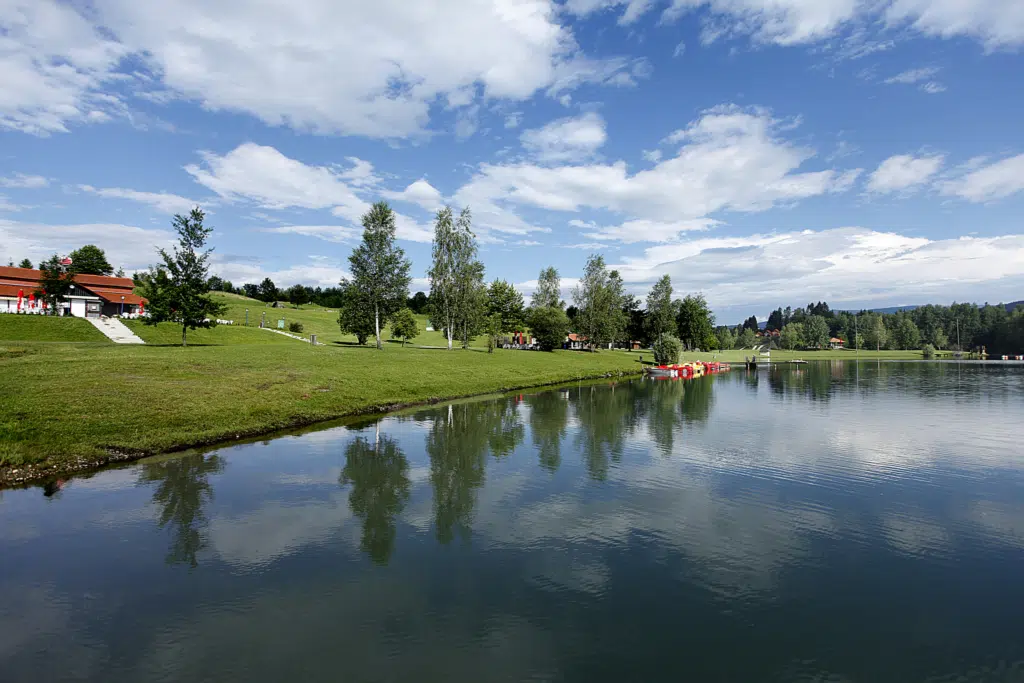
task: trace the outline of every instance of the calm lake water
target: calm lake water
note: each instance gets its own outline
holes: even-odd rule
[[[188,456],[155,460],[75,479],[50,497],[40,488],[3,491],[0,500],[0,681],[11,682],[296,681],[577,681],[586,683],[647,681],[1020,682],[1024,673],[1024,366],[838,362],[728,374],[689,382],[637,380],[462,403]]]

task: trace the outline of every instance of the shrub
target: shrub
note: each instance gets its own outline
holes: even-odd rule
[[[682,347],[680,340],[671,335],[663,335],[654,342],[652,347],[656,362],[663,365],[674,364],[678,362]]]
[[[293,333],[302,333],[304,328],[302,323],[297,321],[292,321],[288,327],[289,331]]]
[[[925,359],[930,359],[934,358],[936,350],[934,346],[930,344],[925,344],[922,348],[922,352]]]

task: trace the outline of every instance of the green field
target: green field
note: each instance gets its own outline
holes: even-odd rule
[[[0,355],[0,481],[13,479],[12,471],[28,464],[71,470],[92,467],[125,454],[136,456],[227,440],[368,411],[380,411],[395,406],[636,371],[635,355],[619,352],[591,353],[506,351],[441,351],[390,346],[381,353],[370,347],[311,346],[267,332],[251,331],[285,342],[191,347],[51,344],[20,344],[24,352]]]
[[[0,318],[0,341],[71,342],[93,342],[110,343],[103,334],[85,319],[70,317],[56,317],[32,315],[2,314]]]
[[[278,320],[285,319],[286,331],[288,324],[294,321],[302,323],[303,329],[301,335],[307,338],[312,334],[316,334],[320,344],[356,344],[355,336],[341,334],[338,322],[338,311],[334,309],[326,309],[308,304],[297,309],[288,304],[280,303],[278,309],[257,300],[234,294],[216,292],[212,295],[227,307],[220,319],[233,320],[234,326],[245,325],[247,308],[249,326],[256,327],[265,313],[266,326],[276,328]],[[409,344],[432,347],[446,346],[447,342],[441,333],[434,331],[425,331],[429,323],[426,315],[416,315],[421,333]],[[471,343],[471,347],[482,348],[486,346],[486,339],[481,337]],[[390,340],[390,330],[382,333],[382,338],[386,341]]]
[[[269,309],[244,298],[221,295],[238,307],[250,306],[250,313],[265,310],[299,320],[324,343],[316,347],[264,330],[235,325],[189,332],[189,347],[180,348],[180,327],[170,324],[147,326],[138,321],[125,321],[148,345],[111,345],[92,325],[81,319],[14,316],[0,318],[0,422],[0,483],[38,475],[43,467],[49,472],[81,470],[115,460],[231,440],[364,412],[376,412],[398,406],[638,371],[638,357],[653,361],[650,351],[554,352],[459,350],[451,352],[389,343],[381,353],[336,332],[335,312],[318,309]],[[854,359],[868,360],[921,359],[920,351],[808,351],[798,352],[772,351],[771,361]],[[714,360],[741,363],[750,350],[684,355],[681,361]],[[427,333],[427,344],[443,346],[441,334]],[[239,321],[235,308],[224,316]]]

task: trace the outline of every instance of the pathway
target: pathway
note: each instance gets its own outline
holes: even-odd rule
[[[119,320],[112,318],[85,318],[114,343],[121,344],[144,344],[145,342],[137,336],[126,326]]]

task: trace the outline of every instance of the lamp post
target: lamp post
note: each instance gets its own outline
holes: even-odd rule
[[[123,316],[124,309],[123,311],[125,297],[122,294],[121,299],[121,309],[120,314],[122,318]]]
[[[72,284],[70,287],[69,292],[68,309],[69,315],[74,315],[71,309],[72,303],[70,297],[74,295],[75,286]]]

